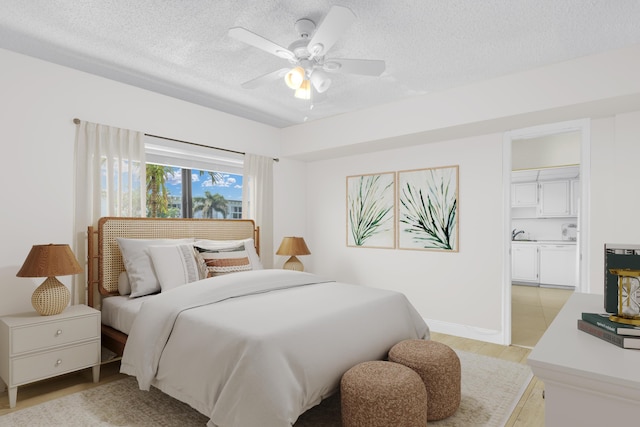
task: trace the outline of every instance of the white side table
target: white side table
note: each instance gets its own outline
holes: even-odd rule
[[[574,293],[567,302],[528,357],[528,362],[534,374],[544,383],[545,395],[545,427],[624,425],[635,425],[640,419],[640,350],[623,349],[577,329],[577,321],[583,312],[604,312],[604,295]]]
[[[61,314],[49,316],[40,316],[36,311],[0,317],[0,376],[7,386],[10,408],[14,408],[16,404],[18,386],[86,368],[92,367],[93,381],[99,382],[101,355],[100,329],[101,319],[99,311],[85,305],[74,305],[66,308]]]

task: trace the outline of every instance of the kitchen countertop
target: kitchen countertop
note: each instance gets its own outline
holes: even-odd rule
[[[561,240],[521,240],[515,239],[517,240],[512,240],[512,243],[525,244],[543,244],[564,245],[576,245],[577,241]]]

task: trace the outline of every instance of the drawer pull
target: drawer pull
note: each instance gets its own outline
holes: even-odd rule
[[[59,359],[56,361],[56,366],[57,366],[61,365],[62,361],[63,360]]]
[[[56,336],[60,336],[62,334],[62,330],[60,329],[59,328],[56,332]]]

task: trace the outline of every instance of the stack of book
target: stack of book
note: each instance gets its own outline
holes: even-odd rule
[[[633,349],[640,349],[640,327],[633,326],[611,321],[608,314],[583,312],[580,319],[578,319],[578,329],[622,348]]]

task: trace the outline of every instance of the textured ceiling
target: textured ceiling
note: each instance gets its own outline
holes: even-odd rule
[[[23,53],[275,126],[282,127],[382,104],[596,53],[640,43],[640,0],[336,0],[184,0],[0,0],[0,47]],[[300,18],[308,18],[319,24],[334,3],[350,8],[358,17],[328,53],[327,57],[386,60],[386,71],[379,77],[339,74],[333,76],[331,88],[307,101],[297,99],[281,79],[255,89],[243,89],[242,83],[289,65],[287,61],[229,37],[227,32],[230,27],[241,26],[285,47],[298,38],[293,24]]]

